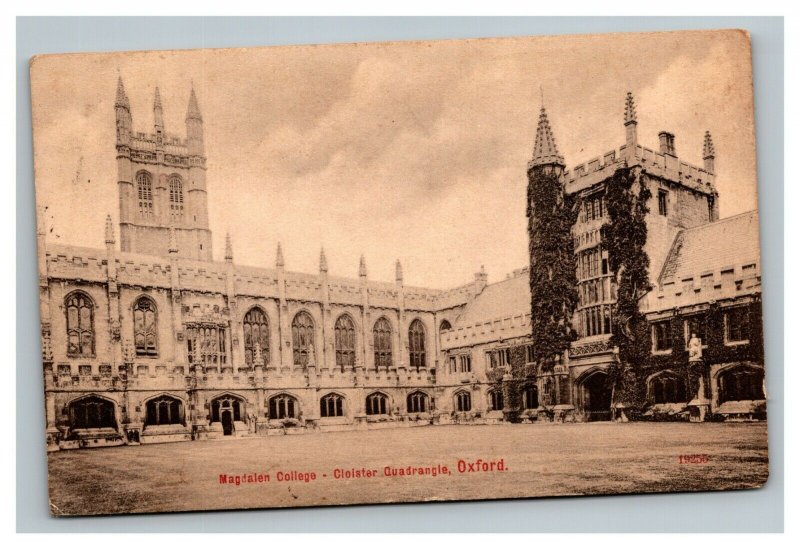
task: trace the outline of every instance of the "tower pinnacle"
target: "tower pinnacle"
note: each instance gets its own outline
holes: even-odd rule
[[[282,243],[278,242],[276,254],[276,267],[281,268],[283,268],[285,263],[284,264],[284,259],[281,244]]]
[[[624,123],[626,131],[626,149],[635,155],[638,140],[637,129],[637,114],[633,94],[629,91],[626,96],[624,114]]]
[[[164,126],[162,100],[161,102],[160,92],[158,87],[155,88],[154,105],[154,120],[155,130],[158,138],[159,134],[163,137]]]
[[[403,280],[403,272],[401,263],[399,259],[396,262],[396,282],[400,283],[401,284]]]
[[[168,252],[170,255],[178,253],[178,249],[176,233],[174,225],[170,225],[169,230],[169,247]]]
[[[225,250],[225,260],[232,263],[233,257],[232,243],[231,240],[230,233],[226,233]]]
[[[624,121],[626,125],[632,123],[637,123],[637,116],[635,104],[633,94],[629,91],[626,96],[625,108],[624,115]]]
[[[706,131],[704,138],[703,154],[704,166],[705,170],[710,173],[714,173],[715,168],[714,164],[715,158],[715,149],[711,135],[710,131]]]
[[[565,166],[563,157],[559,154],[546,111],[542,105],[540,112],[535,141],[533,157],[529,165],[531,167],[546,165],[550,164],[555,165]]]
[[[202,122],[202,116],[199,108],[197,99],[194,87],[192,83],[187,111],[186,116],[186,120],[194,119]]]
[[[121,76],[119,75],[118,80],[115,103],[115,107],[121,107],[130,110],[130,104],[125,90],[123,81]]]
[[[327,259],[325,253],[324,248],[325,247],[321,248],[320,254],[319,269],[321,273],[327,273],[328,269]]]
[[[109,214],[106,219],[105,228],[105,243],[114,245],[115,241],[114,230],[111,215]]]
[[[362,277],[366,277],[367,275],[366,264],[364,255],[362,254],[360,258],[359,271],[359,276]]]

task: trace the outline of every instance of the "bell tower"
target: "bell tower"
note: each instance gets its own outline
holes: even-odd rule
[[[204,151],[203,121],[194,87],[191,87],[185,120],[186,138],[167,133],[164,120],[164,105],[159,88],[155,88],[153,104],[153,132],[133,132],[131,107],[121,76],[118,80],[115,104],[118,183],[120,206],[120,245],[122,251],[150,255],[167,256],[170,250],[170,233],[172,232],[179,257],[209,261],[213,259],[212,234],[209,227],[206,182],[206,159]]]

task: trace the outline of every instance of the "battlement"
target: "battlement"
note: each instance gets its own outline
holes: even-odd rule
[[[494,342],[501,342],[508,339],[523,337],[530,337],[531,329],[531,313],[525,313],[500,317],[482,322],[463,326],[459,326],[441,332],[441,349],[444,351]]]
[[[659,152],[649,148],[637,145],[630,150],[626,145],[622,146],[574,167],[571,171],[565,173],[567,180],[566,191],[571,194],[588,189],[612,176],[618,168],[639,166],[648,173],[688,188],[694,191],[709,195],[715,193],[715,175],[702,168],[685,162],[673,155]]]
[[[468,284],[446,291],[420,287],[402,287],[394,283],[366,280],[363,284],[358,278],[328,277],[329,302],[345,305],[360,305],[362,301],[362,289],[366,289],[372,307],[395,308],[402,288],[406,309],[431,312],[463,305],[474,297],[474,284]],[[106,250],[66,245],[46,244],[47,276],[52,279],[77,280],[105,283],[108,279]],[[115,251],[116,263],[116,281],[122,284],[168,289],[172,286],[173,258]],[[225,262],[192,260],[184,258],[175,258],[179,286],[182,290],[226,294],[229,264]],[[233,277],[236,295],[277,298],[279,294],[279,274],[277,269],[234,265]],[[323,275],[287,271],[283,275],[285,283],[286,299],[304,301],[321,301],[325,279]]]
[[[716,302],[761,294],[761,278],[757,262],[752,260],[735,265],[730,265],[714,271],[704,271],[691,275],[684,275],[679,278],[670,278],[662,280],[658,287],[647,297],[644,309],[645,313],[654,313],[675,308],[692,306],[702,303]]]
[[[141,132],[134,132],[131,137],[131,148],[137,150],[156,152],[158,146],[156,134]],[[161,147],[166,153],[187,155],[187,141],[178,136],[167,134],[164,139]]]

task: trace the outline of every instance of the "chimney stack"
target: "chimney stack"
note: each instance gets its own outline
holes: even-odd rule
[[[667,155],[676,156],[675,148],[675,144],[674,142],[675,138],[674,134],[670,133],[666,131],[662,131],[658,134],[660,147],[660,152]]]

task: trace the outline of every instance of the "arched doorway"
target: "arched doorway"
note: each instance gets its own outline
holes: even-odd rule
[[[238,398],[231,395],[223,395],[212,400],[211,407],[211,421],[221,423],[224,436],[229,436],[234,434],[235,430],[235,422],[241,421],[244,416],[244,403]]]
[[[600,371],[595,371],[584,378],[580,385],[582,395],[582,407],[587,421],[609,421],[611,418],[611,391],[607,383],[607,373]]]

